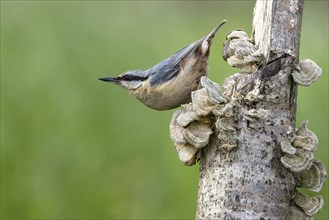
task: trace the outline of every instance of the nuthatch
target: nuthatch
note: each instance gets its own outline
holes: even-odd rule
[[[206,36],[199,40],[183,48],[170,57],[162,61],[146,71],[138,70],[132,70],[125,72],[117,77],[100,78],[100,80],[117,84],[128,90],[132,94],[139,100],[147,106],[157,110],[166,110],[175,108],[191,101],[191,92],[198,88],[200,78],[207,74],[207,63],[209,55],[209,50],[213,39],[216,33],[226,22],[226,20],[224,20]]]

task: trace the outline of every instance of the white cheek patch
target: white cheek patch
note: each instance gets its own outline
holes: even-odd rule
[[[126,81],[128,82],[122,81],[124,82],[121,82],[122,87],[123,87],[129,90],[136,89],[142,85],[142,81]]]

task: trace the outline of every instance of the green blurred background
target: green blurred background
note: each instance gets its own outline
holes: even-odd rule
[[[183,1],[154,2],[145,1],[1,1],[1,215],[2,219],[27,218],[33,219],[40,218],[62,219],[103,218],[111,219],[122,218],[184,218],[193,219],[195,214],[198,182],[198,166],[186,167],[181,164],[172,146],[168,129],[173,111],[158,112],[147,108],[121,88],[96,80],[104,76],[113,76],[130,69],[146,69],[172,54],[184,46],[204,36],[223,19],[230,21],[217,35],[211,52],[209,78],[222,84],[224,79],[237,70],[229,67],[221,58],[222,43],[228,31],[241,28],[250,34],[254,1]],[[309,128],[317,133],[320,143],[316,154],[328,167],[328,1],[305,1],[300,59],[311,58],[324,69],[320,81],[308,88],[299,88],[298,105],[298,124],[304,119],[309,119]],[[321,193],[326,201],[323,210],[315,219],[328,219],[328,180]]]

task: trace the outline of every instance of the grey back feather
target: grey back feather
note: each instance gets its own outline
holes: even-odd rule
[[[149,71],[150,75],[150,85],[153,86],[158,85],[171,80],[177,76],[180,71],[180,63],[184,57],[185,57],[189,54],[194,52],[201,44],[203,40],[203,39],[195,42],[183,48],[170,57],[162,61],[147,71]]]

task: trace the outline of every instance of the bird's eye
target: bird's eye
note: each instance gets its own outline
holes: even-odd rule
[[[126,81],[136,81],[134,80],[138,81],[142,81],[147,79],[149,77],[138,76],[126,74],[127,75],[124,75],[120,78]]]
[[[122,78],[123,79],[127,81],[131,81],[134,80],[135,77],[131,75],[123,75]]]

